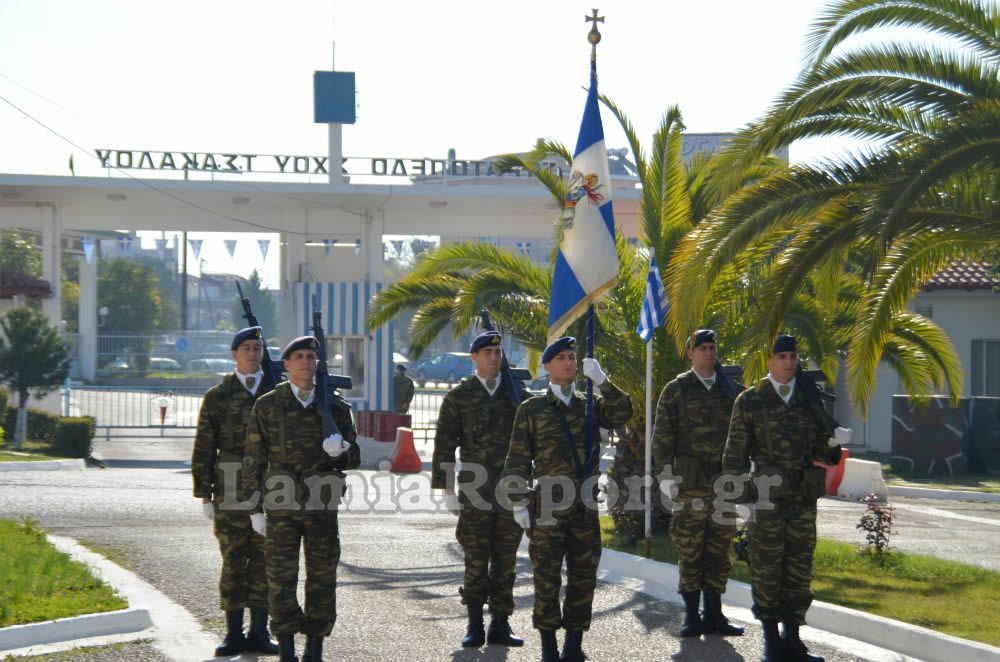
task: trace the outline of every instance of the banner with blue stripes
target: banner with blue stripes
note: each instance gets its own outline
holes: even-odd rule
[[[651,255],[643,304],[639,319],[637,332],[644,342],[648,343],[653,336],[655,330],[664,324],[669,305],[659,270],[655,258]]]
[[[588,306],[596,301],[617,283],[619,267],[616,246],[610,175],[599,106],[596,73],[592,66],[591,82],[571,169],[567,197],[560,220],[563,234],[557,255],[550,298],[548,329],[549,342],[560,337],[573,322],[586,312]]]

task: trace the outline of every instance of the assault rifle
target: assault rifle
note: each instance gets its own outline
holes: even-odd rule
[[[323,420],[323,433],[324,439],[333,434],[340,434],[330,410],[331,405],[349,411],[351,406],[340,394],[337,389],[352,389],[352,379],[348,376],[330,375],[328,371],[327,356],[327,344],[323,330],[320,307],[321,303],[318,291],[313,299],[312,326],[313,335],[317,340],[319,345],[317,370],[315,377],[315,393],[317,409],[322,412]]]
[[[827,410],[823,401],[835,402],[836,396],[825,391],[814,381],[813,377],[816,373],[823,374],[819,371],[804,371],[800,362],[795,372],[796,385],[802,389],[803,395],[807,401],[820,415],[830,437],[834,437],[834,430],[840,426],[836,420]]]
[[[500,371],[500,384],[507,396],[516,407],[529,396],[525,389],[523,382],[531,379],[531,372],[525,369],[511,369],[505,353],[502,353],[502,359]],[[489,331],[496,331],[491,321],[488,313],[485,309],[481,309],[480,313],[484,330]]]
[[[273,390],[283,379],[283,367],[277,362],[271,360],[266,346],[266,342],[262,339],[262,356],[261,365],[262,375],[261,394]],[[247,321],[249,327],[259,326],[258,320],[252,311],[249,298],[244,296],[240,283],[237,280],[236,285],[244,312],[243,316]]]

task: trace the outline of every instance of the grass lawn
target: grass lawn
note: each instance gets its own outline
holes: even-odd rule
[[[13,441],[8,441],[7,445],[0,445],[0,462],[21,461],[35,461],[68,459],[63,456],[57,455],[53,449],[47,444],[41,442],[29,440],[25,440],[22,445],[21,449],[15,450]]]
[[[127,608],[127,602],[115,594],[112,589],[93,576],[84,564],[71,560],[68,555],[58,551],[45,539],[45,535],[35,522],[19,523],[0,519],[0,627]]]
[[[969,565],[922,555],[891,553],[881,567],[858,551],[858,546],[828,539],[819,539],[815,555],[812,586],[816,599],[917,625],[963,638],[1000,646],[1000,634],[994,610],[1000,591],[1000,573]],[[601,521],[603,543],[605,547],[635,554],[641,554],[641,545],[624,546],[618,543],[610,517],[604,516]],[[653,559],[676,564],[676,549],[667,534],[659,534],[653,537]],[[734,559],[731,578],[750,583],[749,567],[744,563]]]

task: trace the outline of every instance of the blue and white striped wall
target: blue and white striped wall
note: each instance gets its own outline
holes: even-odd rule
[[[333,336],[363,336],[365,340],[365,396],[360,399],[351,398],[352,405],[358,410],[370,409],[392,410],[393,365],[392,360],[392,323],[373,332],[367,332],[364,323],[374,295],[383,289],[382,283],[355,282],[300,282],[295,289],[295,304],[300,316],[302,335],[309,335],[312,322],[312,299],[316,291],[320,292],[322,318],[326,334]]]

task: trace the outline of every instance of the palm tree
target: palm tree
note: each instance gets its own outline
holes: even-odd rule
[[[747,327],[748,373],[753,378],[763,371],[762,356],[777,330],[798,320],[806,328],[834,327],[840,340],[836,348],[814,348],[829,376],[835,367],[829,350],[846,350],[848,388],[853,404],[866,412],[879,363],[885,361],[898,371],[911,396],[947,389],[957,401],[962,383],[961,366],[951,342],[934,323],[904,309],[923,282],[956,259],[976,259],[997,244],[1000,215],[1000,19],[995,5],[961,0],[838,0],[827,7],[812,27],[804,71],[767,114],[742,132],[720,160],[736,170],[799,138],[844,135],[871,143],[859,154],[839,160],[791,167],[731,196],[682,242],[668,270],[675,306],[670,328],[677,342],[717,293],[744,284],[743,304],[768,303]],[[865,39],[871,31],[886,27],[913,29],[948,39],[940,46]],[[755,282],[740,281],[746,265],[754,265],[761,277]]]
[[[595,345],[598,359],[637,403],[642,401],[645,390],[645,345],[636,333],[645,287],[649,247],[654,248],[661,263],[668,259],[680,240],[726,195],[779,166],[775,159],[765,159],[724,180],[715,176],[712,159],[698,158],[687,169],[682,162],[683,124],[680,111],[675,106],[666,111],[655,134],[651,155],[647,157],[627,116],[607,96],[600,99],[624,128],[642,187],[640,244],[630,244],[619,231],[616,237],[620,269],[618,283],[596,308]],[[480,307],[487,309],[495,322],[529,349],[529,368],[537,371],[539,355],[546,342],[548,302],[551,288],[555,251],[548,265],[537,265],[518,253],[481,242],[447,244],[425,255],[410,273],[378,294],[368,320],[369,328],[377,328],[407,309],[416,309],[410,328],[411,352],[417,356],[449,325],[458,336],[475,324]],[[561,210],[566,200],[566,183],[557,173],[540,165],[555,156],[571,163],[573,157],[561,143],[541,139],[528,153],[503,155],[494,162],[494,170],[502,174],[519,168],[529,172],[548,190]],[[656,392],[685,365],[680,352],[665,333],[654,336],[654,387]],[[645,411],[638,406],[628,428],[643,430]],[[558,220],[554,227],[554,247],[560,243],[562,230]],[[576,323],[569,333],[583,335],[583,320]]]

